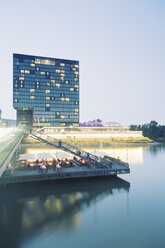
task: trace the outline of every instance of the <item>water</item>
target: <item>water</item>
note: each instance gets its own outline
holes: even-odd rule
[[[33,185],[14,186],[0,191],[0,248],[42,248],[49,247],[70,248],[77,247],[81,248],[88,247],[102,248],[106,247],[129,248],[144,247],[155,248],[164,247],[165,243],[165,176],[165,145],[157,145],[146,147],[108,148],[101,150],[112,155],[114,154],[119,157],[130,162],[131,174],[119,176],[122,179],[106,179],[70,181],[66,182],[45,184],[41,183]]]

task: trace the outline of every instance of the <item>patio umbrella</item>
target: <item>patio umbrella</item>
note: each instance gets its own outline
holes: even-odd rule
[[[36,155],[31,153],[24,153],[26,154],[21,154],[18,159],[19,160],[36,160]]]
[[[52,159],[54,156],[54,154],[50,153],[46,152],[48,153],[44,152],[42,153],[38,153],[37,155],[38,159]]]
[[[106,153],[99,151],[93,150],[95,151],[88,151],[92,154],[98,156],[105,156],[106,154]]]
[[[61,158],[68,158],[72,157],[72,155],[65,152],[59,151],[55,152],[57,153],[53,153],[54,157]]]

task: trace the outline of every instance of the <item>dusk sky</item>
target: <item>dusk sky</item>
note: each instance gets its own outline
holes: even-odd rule
[[[18,53],[67,59],[79,60],[80,64],[80,121],[85,121],[99,118],[105,121],[114,121],[119,122],[124,125],[128,125],[132,123],[145,123],[155,120],[161,124],[165,124],[164,112],[165,102],[165,0],[92,0],[27,0],[2,0],[0,3],[0,73],[1,77],[0,84],[1,88],[0,93],[0,109],[2,109],[2,117],[16,119],[16,112],[13,108],[13,81],[12,77],[13,69],[13,53]]]

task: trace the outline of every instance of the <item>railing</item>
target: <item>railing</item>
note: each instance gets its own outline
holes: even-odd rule
[[[100,164],[105,167],[109,166],[109,163],[120,164],[128,167],[128,164],[117,159],[113,158],[109,156],[104,156],[104,158],[100,158],[97,156],[83,150],[73,145],[71,145],[48,135],[40,134],[40,133],[36,131],[32,131],[31,134],[32,136],[41,141],[57,148],[65,151],[72,154],[77,156],[83,159],[87,159],[96,164]]]

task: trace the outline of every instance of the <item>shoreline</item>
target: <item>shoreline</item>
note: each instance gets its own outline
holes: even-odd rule
[[[136,142],[132,143],[128,142],[129,143],[108,143],[102,144],[102,148],[107,147],[131,147],[142,146],[155,145],[159,145],[164,143],[152,142]],[[89,147],[100,148],[100,143],[84,143],[74,144],[73,142],[73,146],[74,145],[81,148],[85,147]],[[32,143],[31,144],[29,143],[23,143],[25,144],[21,144],[22,149],[23,148],[26,148],[30,146],[30,147],[35,148],[45,147],[45,144],[39,143],[34,143],[36,144]]]

